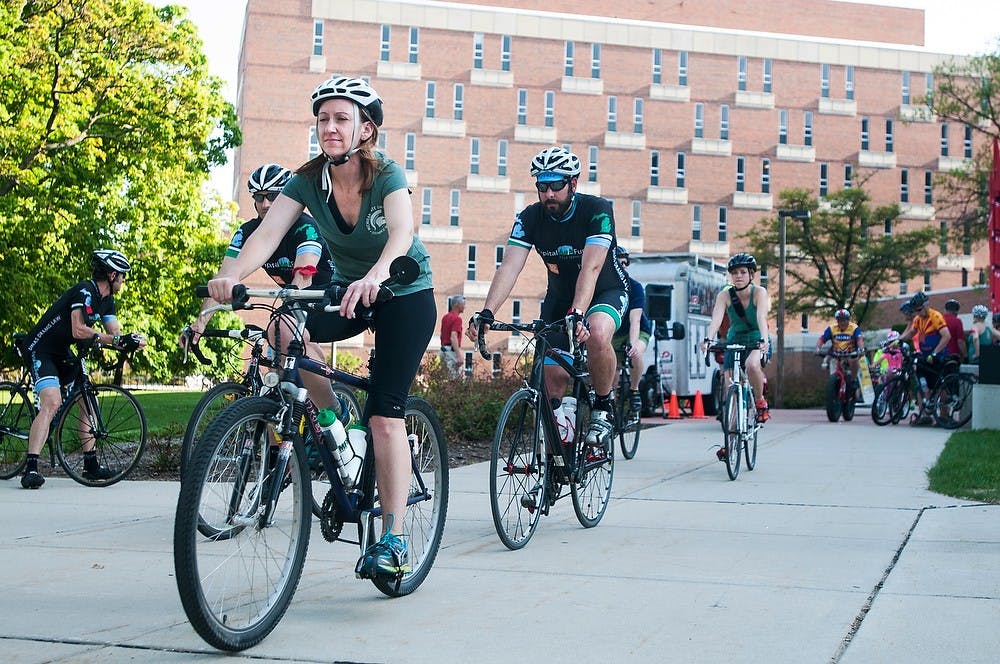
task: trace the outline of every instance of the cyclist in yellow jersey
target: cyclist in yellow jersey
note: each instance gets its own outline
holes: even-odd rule
[[[851,321],[851,315],[848,310],[842,308],[835,312],[836,325],[827,327],[821,335],[816,344],[816,351],[819,352],[821,348],[827,341],[831,342],[830,353],[836,353],[857,351],[859,355],[865,351],[861,328]],[[849,381],[849,388],[857,392],[859,385],[857,378],[858,374],[858,357],[846,358],[850,369]]]

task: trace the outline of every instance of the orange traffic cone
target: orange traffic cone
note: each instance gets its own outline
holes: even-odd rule
[[[697,419],[706,419],[703,404],[701,390],[696,390],[694,401],[692,418]]]
[[[675,392],[670,395],[667,419],[680,419],[681,417],[679,410],[678,398]]]

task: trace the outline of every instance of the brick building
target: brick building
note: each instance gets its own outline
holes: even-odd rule
[[[439,2],[419,0],[298,0],[279,3],[249,0],[240,62],[238,111],[245,140],[236,157],[236,191],[243,216],[252,216],[252,205],[243,183],[255,166],[272,160],[294,168],[318,152],[307,95],[330,73],[367,77],[386,102],[381,146],[407,170],[418,232],[430,251],[440,315],[450,294],[464,293],[470,314],[479,308],[498,264],[514,213],[536,199],[527,167],[533,154],[553,143],[571,148],[584,163],[579,190],[614,200],[619,242],[632,251],[689,252],[722,260],[742,248],[738,236],[763,217],[774,216],[778,192],[795,186],[823,194],[841,189],[855,177],[868,177],[866,187],[876,204],[901,203],[900,228],[948,223],[946,212],[935,209],[933,179],[938,172],[960,166],[978,145],[963,125],[938,122],[921,103],[925,92],[933,88],[932,68],[951,56],[923,52],[923,11],[821,0],[707,0],[679,4],[626,0],[607,7],[574,0],[549,0],[539,12],[530,0]],[[886,296],[908,291],[948,289],[975,283],[988,258],[984,247],[969,255],[936,255],[922,279],[886,286]],[[532,258],[499,317],[535,318],[546,279],[540,260]],[[828,322],[803,320],[785,326],[791,332],[822,329]]]

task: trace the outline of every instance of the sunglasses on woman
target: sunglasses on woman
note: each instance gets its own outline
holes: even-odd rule
[[[563,179],[551,182],[536,182],[535,186],[538,192],[543,193],[549,190],[557,192],[565,188],[569,181],[569,178],[563,178]]]
[[[262,202],[265,198],[271,202],[275,201],[278,196],[279,196],[280,192],[275,192],[261,192],[253,194],[253,200],[258,203]]]

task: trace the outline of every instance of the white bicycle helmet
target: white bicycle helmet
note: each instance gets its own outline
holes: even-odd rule
[[[556,146],[547,148],[536,154],[531,163],[530,170],[531,177],[536,177],[543,172],[551,172],[566,177],[578,176],[581,171],[581,162],[577,156],[564,148]]]
[[[336,76],[325,81],[315,88],[311,96],[313,115],[317,116],[321,105],[326,100],[334,98],[342,98],[347,99],[364,109],[373,123],[380,127],[383,121],[382,100],[374,89],[362,79],[344,76]]]
[[[92,253],[91,263],[92,269],[108,273],[110,272],[127,273],[131,268],[130,264],[126,257],[122,253],[115,250],[99,249]]]
[[[972,309],[972,315],[974,319],[985,320],[989,315],[989,309],[984,305],[975,305]]]
[[[261,192],[280,191],[292,176],[292,171],[277,164],[272,163],[263,165],[254,170],[247,181],[247,186],[250,193],[253,194]]]

